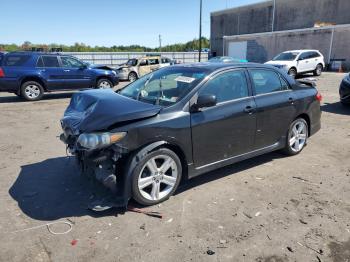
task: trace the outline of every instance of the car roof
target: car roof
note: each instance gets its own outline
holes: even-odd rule
[[[29,51],[12,51],[14,52],[9,52],[5,54],[8,55],[14,54],[25,55],[53,55],[57,56],[57,55],[61,56],[65,55],[63,54],[52,52],[45,52]]]
[[[320,52],[318,50],[308,49],[302,49],[300,50],[291,50],[285,51],[282,53],[293,52],[300,52],[298,53],[303,52]]]
[[[230,63],[218,63],[202,62],[198,62],[196,63],[182,64],[174,65],[174,67],[189,67],[193,68],[204,69],[212,72],[223,69],[236,68],[261,68],[272,69],[276,70],[276,68],[270,65],[265,65],[265,64],[246,62],[248,63],[234,63],[236,62]]]

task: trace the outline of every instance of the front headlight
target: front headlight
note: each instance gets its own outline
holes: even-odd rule
[[[84,133],[80,135],[77,141],[78,144],[82,147],[88,149],[97,149],[106,147],[115,143],[121,140],[125,137],[127,133],[125,132],[111,133],[107,132],[105,133],[92,133],[88,134]]]

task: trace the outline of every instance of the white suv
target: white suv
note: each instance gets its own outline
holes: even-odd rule
[[[324,56],[317,50],[294,50],[288,51],[282,53],[278,55],[272,60],[265,63],[265,64],[269,64],[279,68],[287,71],[289,75],[294,77],[300,74],[312,72],[316,76],[320,76],[324,67],[325,67]]]

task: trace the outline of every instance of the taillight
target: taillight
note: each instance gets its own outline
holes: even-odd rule
[[[316,98],[319,102],[321,102],[323,98],[321,94],[318,92],[317,91]]]
[[[6,77],[5,76],[4,72],[2,68],[0,68],[0,78],[2,77]]]

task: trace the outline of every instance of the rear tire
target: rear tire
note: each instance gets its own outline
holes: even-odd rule
[[[297,119],[291,123],[290,127],[287,133],[286,144],[285,149],[284,147],[283,152],[287,155],[291,156],[299,154],[303,149],[306,146],[308,137],[308,125],[304,118],[299,118]]]
[[[175,192],[180,182],[182,174],[182,166],[179,157],[172,151],[166,148],[160,148],[160,149],[150,152],[143,157],[137,164],[132,173],[132,196],[135,201],[142,205],[148,206],[157,204],[166,200]]]
[[[294,78],[296,78],[297,74],[297,70],[295,68],[291,68],[290,70],[289,68],[288,75],[289,75]]]
[[[33,81],[29,81],[24,83],[23,83],[21,87],[21,91],[20,93],[23,98],[28,101],[37,101],[41,99],[44,93],[44,89],[43,89],[42,85],[37,82]]]
[[[317,68],[313,71],[313,75],[316,76],[321,76],[323,68],[322,64],[319,64],[315,67]]]

